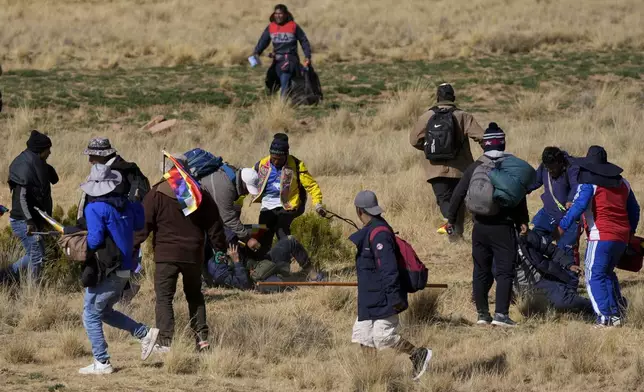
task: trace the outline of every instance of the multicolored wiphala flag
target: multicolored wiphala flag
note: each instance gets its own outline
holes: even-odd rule
[[[170,154],[163,150],[163,154],[174,164],[174,167],[164,174],[164,178],[166,179],[173,190],[182,208],[184,215],[187,216],[196,211],[201,203],[202,195],[199,184],[175,158]]]

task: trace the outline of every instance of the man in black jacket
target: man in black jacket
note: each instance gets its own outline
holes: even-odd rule
[[[582,272],[580,267],[576,265],[572,256],[566,254],[565,250],[558,247],[534,231],[529,230],[521,233],[518,243],[519,261],[516,267],[515,290],[520,296],[537,296],[542,295],[555,310],[577,312],[593,316],[594,312],[591,301],[587,298],[578,295],[577,291],[579,276]]]
[[[52,142],[48,136],[36,130],[32,130],[25,150],[13,160],[10,166],[8,183],[12,194],[12,208],[10,214],[10,226],[15,236],[19,238],[26,252],[24,256],[2,274],[4,278],[11,276],[15,279],[22,270],[29,269],[31,278],[36,279],[40,276],[41,269],[45,251],[43,238],[38,235],[30,235],[34,232],[42,231],[46,223],[36,209],[52,214],[53,204],[51,193],[51,185],[58,182],[58,176],[54,168],[46,162],[51,153]]]
[[[511,327],[517,324],[509,318],[509,311],[514,273],[514,266],[517,254],[516,229],[526,227],[529,222],[529,215],[525,196],[515,208],[501,208],[497,215],[487,216],[473,214],[474,225],[472,235],[472,254],[474,263],[473,276],[473,292],[478,314],[478,325],[492,324],[498,326]],[[457,222],[458,213],[468,192],[470,181],[475,170],[483,162],[480,158],[468,167],[454,191],[449,209],[447,231],[453,233],[453,227]],[[489,128],[485,131],[483,142],[484,155],[494,161],[502,158],[505,154],[505,134],[495,123],[491,123]],[[494,319],[489,315],[488,294],[496,279],[496,307]],[[492,267],[495,262],[494,274]]]

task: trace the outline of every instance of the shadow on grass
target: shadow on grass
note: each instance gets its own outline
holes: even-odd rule
[[[460,366],[454,363],[446,362],[434,367],[435,371],[447,373],[451,374],[454,378],[463,380],[470,379],[479,375],[503,375],[508,370],[507,356],[504,352],[491,357],[475,360]]]

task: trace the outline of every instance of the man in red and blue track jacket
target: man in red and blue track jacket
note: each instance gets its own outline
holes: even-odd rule
[[[299,60],[297,46],[298,41],[301,45],[304,53],[305,59],[304,65],[308,66],[311,59],[311,48],[306,35],[302,29],[295,23],[292,15],[284,4],[278,4],[270,18],[270,24],[264,31],[258,42],[253,54],[259,57],[272,41],[273,47],[273,55],[275,70],[280,81],[281,91],[282,96],[286,96],[292,78],[297,71],[299,64]]]
[[[614,269],[627,248],[630,238],[636,231],[640,216],[640,208],[628,182],[621,177],[622,168],[607,162],[607,153],[602,147],[592,146],[588,151],[586,158],[580,161],[579,185],[573,204],[559,224],[559,234],[564,233],[578,219],[583,216],[588,238],[585,265],[586,282],[589,295],[598,318],[597,322],[598,326],[608,327],[621,325],[622,317],[626,302],[621,294],[618,280]]]

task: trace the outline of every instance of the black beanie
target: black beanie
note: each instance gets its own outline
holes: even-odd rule
[[[36,130],[32,130],[29,138],[26,144],[27,145],[27,149],[37,154],[39,154],[51,147],[52,147],[52,143],[50,138],[44,134]]]
[[[281,133],[276,133],[272,142],[270,146],[270,153],[276,155],[288,155],[289,151],[288,135]]]
[[[447,83],[443,83],[438,87],[437,92],[437,100],[440,101],[445,101],[452,102],[456,101],[455,92],[451,84]]]
[[[491,122],[488,127],[485,131],[483,139],[483,149],[485,152],[493,150],[501,151],[505,151],[505,133],[495,122]]]

